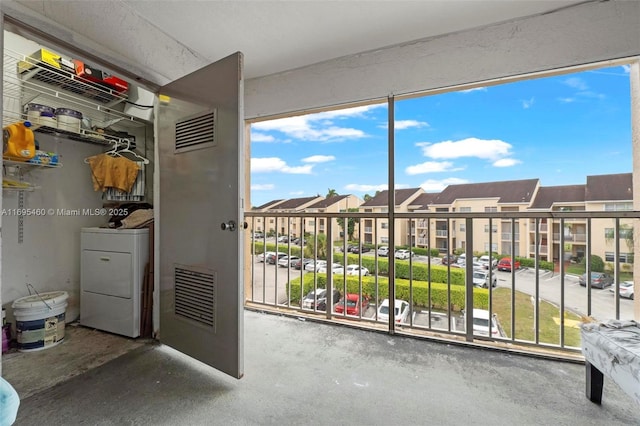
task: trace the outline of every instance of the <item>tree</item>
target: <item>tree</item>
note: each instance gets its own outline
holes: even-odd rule
[[[369,201],[374,197],[368,194],[364,194],[363,199],[365,202]]]
[[[327,258],[327,252],[326,235],[321,233],[317,235],[317,238],[309,238],[307,240],[304,252],[304,257],[308,258],[325,259]],[[316,240],[317,239],[317,253],[316,250]]]
[[[634,230],[632,225],[626,224],[621,224],[619,227],[619,237],[624,239],[627,246],[629,250],[632,254],[634,250]],[[614,228],[607,228],[605,234],[605,241],[610,244],[614,238]]]
[[[326,198],[329,198],[334,197],[339,195],[335,189],[328,189],[328,194],[327,192]]]
[[[602,272],[604,271],[604,267],[605,265],[603,259],[599,256],[595,255],[591,255],[590,262],[590,267],[592,272]],[[582,259],[581,264],[586,266],[586,257]]]
[[[346,235],[349,240],[353,240],[353,236],[355,229],[355,224],[360,222],[358,218],[348,218]],[[345,235],[344,230],[344,218],[337,218],[337,222],[342,230],[344,236]],[[351,212],[357,212],[360,210],[357,208],[350,208],[346,211]]]

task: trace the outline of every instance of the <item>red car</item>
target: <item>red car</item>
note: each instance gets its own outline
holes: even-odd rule
[[[512,268],[511,265],[511,258],[507,257],[505,257],[500,260],[497,265],[497,269],[501,271],[506,271],[511,272]],[[516,260],[515,261],[515,270],[520,269],[521,266],[520,261]]]
[[[369,305],[369,300],[366,296],[362,296],[362,300],[360,300],[360,296],[358,294],[354,294],[348,293],[346,296],[346,311],[347,315],[360,316],[365,312]],[[345,298],[341,298],[334,306],[334,311],[339,314],[341,314],[344,312],[345,302]]]

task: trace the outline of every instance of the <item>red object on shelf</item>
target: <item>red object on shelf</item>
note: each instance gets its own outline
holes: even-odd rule
[[[120,94],[128,92],[128,83],[120,78],[116,76],[107,73],[81,61],[73,59],[73,62],[75,66],[75,72],[77,76],[87,81],[97,84],[105,89],[112,90]]]

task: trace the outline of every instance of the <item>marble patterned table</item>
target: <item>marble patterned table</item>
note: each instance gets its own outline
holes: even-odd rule
[[[602,400],[602,390],[605,376],[612,380],[638,404],[640,404],[640,324],[634,321],[611,320],[603,323],[587,323],[581,325],[582,350],[586,363],[586,395],[592,402],[600,404]]]

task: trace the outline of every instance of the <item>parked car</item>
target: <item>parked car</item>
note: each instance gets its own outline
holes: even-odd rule
[[[614,277],[608,273],[598,272],[591,272],[591,287],[595,287],[598,288],[603,289],[607,286],[612,285],[614,281]],[[586,272],[579,277],[579,284],[582,286],[586,286],[587,278]]]
[[[387,246],[380,246],[377,251],[378,256],[387,257],[389,252],[389,247]]]
[[[351,252],[355,254],[362,253],[370,252],[372,250],[368,247],[364,246],[354,246],[351,248]]]
[[[502,333],[500,329],[496,314],[493,314],[490,318],[488,310],[478,309],[473,309],[473,330],[474,334],[479,335],[489,336],[491,332],[491,337],[502,337]]]
[[[409,304],[407,301],[396,299],[395,302],[395,321],[398,323],[407,323],[409,315]],[[390,309],[389,304],[389,299],[384,299],[382,303],[379,306],[377,312],[378,320],[381,321],[388,322],[389,318]]]
[[[252,238],[256,240],[258,239],[262,239],[264,238],[264,234],[259,232],[254,232],[252,236]]]
[[[357,294],[347,293],[346,297],[341,299],[335,304],[334,309],[335,313],[340,314],[344,313],[346,304],[346,314],[349,315],[359,316],[363,314],[367,309],[369,305],[369,299],[363,295],[362,298]]]
[[[280,259],[286,256],[287,256],[287,254],[283,252],[279,252],[277,253],[271,253],[266,257],[266,261],[267,263],[275,265]]]
[[[464,267],[465,265],[466,267],[466,253],[463,253],[459,255],[457,261],[456,259],[456,263]],[[474,256],[473,257],[473,262],[478,262],[478,258]]]
[[[456,263],[457,257],[454,255],[444,255],[441,260],[441,263],[444,265],[452,265]]]
[[[497,284],[497,278],[496,274],[491,274],[491,278],[490,276],[489,271],[481,270],[474,270],[473,275],[473,285],[477,287],[488,288],[490,280],[491,279],[491,286],[496,288]]]
[[[275,255],[275,252],[268,251],[266,252],[265,252],[258,254],[257,258],[259,262],[265,262],[265,261],[269,256],[270,255]]]
[[[313,262],[313,259],[303,258],[302,259],[298,259],[293,261],[291,261],[290,266],[296,270],[300,270],[310,263]]]
[[[313,260],[306,265],[305,264],[304,270],[310,272],[317,271],[320,267],[325,266],[327,262],[324,260]]]
[[[299,260],[301,259],[297,256],[284,256],[278,260],[278,266],[286,268],[291,266],[291,262],[295,260]]]
[[[635,299],[634,298],[634,283],[631,281],[625,281],[620,283],[619,290],[620,297],[632,299],[631,300]],[[610,289],[610,293],[611,292],[615,293],[615,286]]]
[[[351,264],[346,266],[346,275],[353,275],[358,276],[360,275],[365,276],[369,275],[369,271],[368,268],[355,264]]]
[[[511,258],[507,257],[504,257],[498,262],[497,267],[498,270],[503,271],[511,272],[512,271]],[[514,264],[515,268],[513,269],[517,270],[520,269],[521,265],[520,261],[516,260],[515,260]]]
[[[478,260],[478,261],[482,266],[485,269],[489,269],[489,264],[491,264],[492,268],[492,269],[497,267],[498,261],[496,258],[492,258],[491,259],[489,255],[482,255]]]
[[[395,251],[394,257],[397,259],[408,259],[414,255],[410,250],[404,249],[400,249]]]
[[[289,241],[289,237],[285,235],[282,235],[277,238],[277,242],[281,242],[286,243]]]
[[[303,299],[302,302],[302,308],[307,309],[326,310],[326,296],[327,292],[326,289],[317,289],[314,291],[309,292]],[[340,300],[340,291],[333,289],[332,305],[336,303]]]
[[[340,264],[335,262],[332,266],[331,271],[332,269],[332,274],[337,274],[344,275],[344,267]],[[319,273],[323,273],[327,274],[328,268],[326,262],[325,265],[320,266],[317,271]]]

